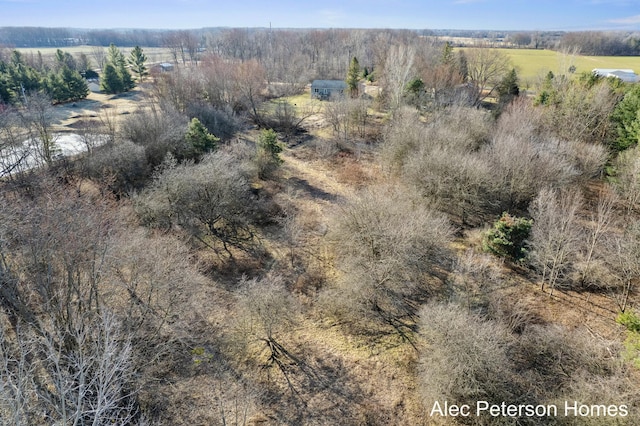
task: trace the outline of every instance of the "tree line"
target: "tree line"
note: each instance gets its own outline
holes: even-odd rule
[[[26,56],[16,50],[0,56],[0,103],[9,105],[24,102],[29,94],[40,92],[44,93],[55,103],[59,103],[84,99],[89,93],[87,79],[100,78],[101,90],[109,94],[125,92],[135,87],[132,71],[141,83],[148,74],[147,58],[142,49],[137,45],[126,58],[120,49],[112,43],[107,50],[100,48],[94,51],[95,60],[102,62],[101,76],[95,71],[90,58],[83,52],[75,57],[57,48],[53,61],[45,61],[40,51],[35,55]]]
[[[88,95],[89,91],[86,81],[80,71],[88,71],[88,62],[86,57],[81,57],[79,63],[70,54],[58,49],[52,64],[41,63],[37,68],[29,65],[23,56],[19,51],[14,50],[8,60],[0,60],[0,103],[11,104],[24,101],[27,93],[44,91],[55,102],[62,102],[83,99]]]

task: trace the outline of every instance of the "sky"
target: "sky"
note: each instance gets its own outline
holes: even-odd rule
[[[102,0],[93,2],[86,0],[0,0],[0,26],[26,26],[92,28],[132,28],[187,29],[209,27],[243,27],[304,28],[387,28],[432,29],[573,31],[590,30],[640,30],[640,0],[317,0],[313,1],[297,0],[271,1],[267,0]]]

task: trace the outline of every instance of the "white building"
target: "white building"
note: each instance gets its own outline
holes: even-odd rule
[[[599,76],[607,78],[608,77],[613,77],[618,78],[622,81],[628,83],[635,83],[640,81],[640,77],[631,69],[609,69],[597,68],[592,70],[593,73]]]

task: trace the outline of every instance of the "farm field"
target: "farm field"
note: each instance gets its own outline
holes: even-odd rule
[[[147,63],[152,64],[167,61],[171,61],[172,57],[169,49],[162,47],[146,47],[142,46],[144,52],[148,59]],[[54,57],[57,48],[48,47],[44,48],[19,48],[18,51],[28,56],[35,55],[39,52],[42,54],[45,59]],[[93,46],[83,45],[81,46],[61,47],[60,50],[75,55],[83,53],[93,60],[93,51],[97,46]],[[128,56],[133,48],[131,47],[119,47],[126,57]]]
[[[518,73],[522,87],[526,88],[533,85],[538,77],[542,76],[550,70],[556,74],[563,73],[572,65],[576,65],[576,74],[586,71],[590,71],[595,68],[627,68],[632,69],[637,72],[640,71],[640,57],[602,56],[584,56],[580,55],[572,56],[549,50],[519,49],[497,49],[509,56]],[[466,48],[463,50],[469,50],[472,48]]]

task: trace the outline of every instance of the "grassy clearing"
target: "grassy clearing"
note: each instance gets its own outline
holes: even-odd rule
[[[118,120],[127,115],[133,113],[140,108],[145,107],[145,94],[143,89],[136,88],[128,92],[117,95],[110,95],[91,92],[87,98],[79,101],[61,104],[53,106],[53,127],[55,132],[64,132],[75,131],[76,124],[80,121],[100,121],[100,114],[104,114],[104,110],[108,109]]]

